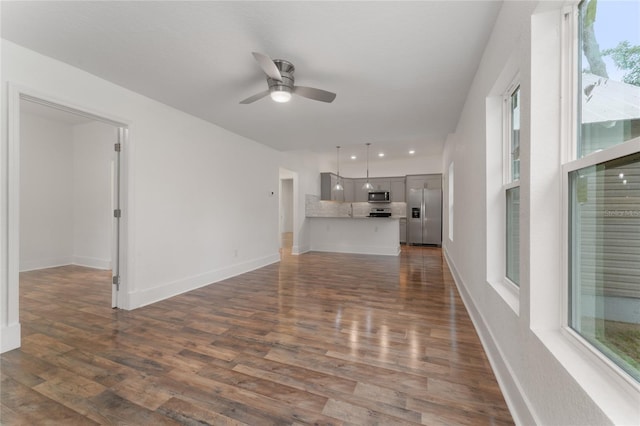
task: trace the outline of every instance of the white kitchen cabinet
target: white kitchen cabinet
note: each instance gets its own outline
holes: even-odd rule
[[[399,221],[399,239],[400,243],[406,243],[407,229],[407,225],[406,218],[401,218]]]

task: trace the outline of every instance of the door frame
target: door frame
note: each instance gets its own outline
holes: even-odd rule
[[[298,173],[280,166],[279,171],[279,185],[278,218],[278,239],[280,242],[281,234],[281,219],[282,211],[281,213],[282,201],[282,179],[292,179],[293,183],[292,203],[293,203],[292,217],[293,227],[293,235],[292,250],[291,254],[296,255],[300,254],[299,243],[300,232],[299,231],[300,227],[299,220],[298,191],[299,180]]]
[[[119,228],[119,237],[113,250],[118,254],[117,259],[112,260],[112,270],[119,273],[120,281],[119,288],[112,289],[112,306],[126,308],[126,300],[125,296],[128,292],[127,254],[128,236],[128,181],[129,121],[93,110],[20,85],[8,83],[7,118],[7,164],[6,223],[4,228],[6,231],[7,251],[2,254],[2,264],[6,266],[5,282],[6,288],[0,299],[4,313],[0,321],[3,330],[0,351],[4,352],[20,346],[19,301],[19,267],[20,231],[20,100],[26,100],[76,114],[117,127],[121,146],[119,154],[119,188],[117,199],[122,213],[119,219],[115,219]]]

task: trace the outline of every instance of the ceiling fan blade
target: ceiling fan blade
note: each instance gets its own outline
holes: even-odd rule
[[[266,75],[273,79],[278,81],[282,81],[282,77],[280,72],[275,64],[271,58],[263,54],[256,52],[252,52],[254,57]]]
[[[268,95],[270,90],[266,90],[264,91],[249,97],[241,101],[240,100],[240,104],[249,104],[254,102]]]
[[[301,96],[314,100],[330,103],[336,98],[336,94],[331,92],[315,88],[308,87],[302,86],[294,86],[294,93]]]

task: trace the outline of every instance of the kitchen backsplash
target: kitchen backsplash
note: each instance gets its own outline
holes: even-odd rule
[[[327,201],[320,200],[319,196],[307,194],[305,197],[305,216],[310,217],[363,217],[368,216],[372,207],[391,207],[392,217],[406,217],[406,203],[402,202],[394,202],[387,204],[372,204],[365,202],[355,202],[351,203],[347,202]]]

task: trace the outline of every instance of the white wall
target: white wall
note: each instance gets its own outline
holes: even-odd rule
[[[517,424],[572,425],[636,424],[640,418],[638,393],[575,345],[562,330],[563,277],[560,263],[562,258],[560,146],[558,126],[560,100],[560,41],[562,17],[561,2],[504,2],[454,134],[447,139],[442,166],[445,171],[451,162],[455,162],[454,221],[454,241],[444,238],[445,255],[464,300],[479,333]],[[521,288],[513,295],[506,294],[494,278],[503,271],[497,271],[492,255],[499,250],[504,230],[496,221],[496,201],[500,194],[502,168],[501,129],[494,128],[492,114],[500,112],[500,105],[494,105],[500,88],[511,79],[513,70],[519,70],[522,96],[521,257]]]
[[[116,134],[116,127],[97,122],[78,125],[73,125],[62,121],[23,112],[21,116],[20,253],[20,271],[74,264],[104,269],[110,269],[112,232],[111,205],[111,162]]]
[[[28,114],[22,114],[21,129],[22,136],[20,182],[20,270],[27,270],[58,266],[72,263],[73,245],[73,185],[73,161],[72,126],[67,124]]]
[[[94,122],[73,126],[73,264],[103,269],[111,269],[113,229],[112,200],[112,169],[114,157],[114,145],[117,140],[117,127],[99,122]]]
[[[403,176],[415,174],[437,174],[442,173],[442,155],[434,155],[432,156],[423,156],[409,157],[401,159],[383,159],[371,158],[369,162],[369,177],[377,177]],[[340,160],[340,175],[349,178],[362,178],[366,177],[366,162],[345,160]],[[321,171],[336,173],[337,166],[335,159],[329,161],[324,156],[320,163]]]
[[[121,308],[132,309],[278,260],[278,163],[282,155],[274,150],[137,94],[80,70],[3,40],[2,49],[2,88],[9,82],[19,89],[129,124],[129,139],[123,149],[125,183],[123,225],[125,233],[121,292],[117,300]],[[11,263],[10,250],[2,252],[2,306],[2,350],[12,347],[19,337],[17,281],[7,267]],[[2,133],[2,186],[2,241],[7,241],[11,232],[7,220],[11,198],[7,188],[9,176],[9,141],[7,133]],[[2,97],[2,128],[7,129],[8,107],[7,96]],[[295,162],[290,169],[297,170],[304,167]],[[300,179],[306,191],[307,175]]]

